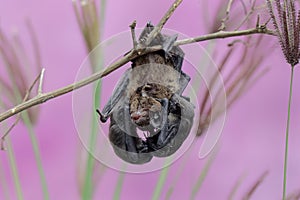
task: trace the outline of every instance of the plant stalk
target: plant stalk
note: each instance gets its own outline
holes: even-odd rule
[[[282,199],[285,200],[286,198],[286,188],[287,170],[288,152],[289,135],[290,119],[290,113],[292,95],[293,83],[294,70],[294,66],[291,66],[291,70],[290,85],[289,93],[288,108],[288,113],[287,122],[286,131],[285,148],[284,165],[284,169],[283,186],[283,194]]]

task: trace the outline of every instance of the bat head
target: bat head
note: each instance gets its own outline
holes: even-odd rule
[[[162,106],[160,100],[162,98],[164,98],[170,94],[166,94],[166,91],[162,89],[159,85],[150,83],[148,83],[138,88],[137,89],[131,96],[130,101],[130,115],[132,122],[142,129],[151,126],[152,129],[157,129],[161,126],[161,122],[162,116],[161,118]]]

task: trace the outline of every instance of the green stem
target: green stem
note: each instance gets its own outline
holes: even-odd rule
[[[113,198],[115,200],[119,200],[121,197],[122,188],[124,181],[124,180],[126,173],[124,172],[119,172],[118,180],[116,186]]]
[[[49,194],[46,178],[42,163],[42,157],[40,152],[37,138],[32,124],[30,120],[29,116],[27,112],[23,112],[22,115],[24,123],[26,126],[28,130],[29,135],[32,145],[36,162],[39,175],[41,183],[42,190],[43,194],[43,198],[44,200],[48,200],[50,199]]]
[[[17,197],[18,200],[23,200],[23,194],[21,186],[20,179],[18,172],[16,160],[14,154],[13,148],[10,141],[9,137],[7,137],[6,140],[7,147],[9,159],[10,164],[13,176],[14,184],[16,189]]]
[[[82,199],[85,200],[90,200],[93,198],[94,188],[93,183],[94,185],[93,178],[95,167],[95,159],[92,154],[95,150],[96,146],[96,142],[98,137],[97,130],[98,120],[95,116],[94,118],[94,114],[92,111],[91,134],[89,143],[89,147],[90,151],[88,152],[87,165],[85,173],[85,178],[84,182],[85,182],[82,195]],[[95,96],[94,107],[92,108],[99,108],[101,97],[101,81],[100,79],[95,88]],[[102,66],[103,66],[102,61],[102,59],[100,61],[96,60],[94,60],[98,58],[91,57],[91,63],[95,63],[99,62],[101,63],[99,66]],[[98,64],[93,64],[92,66],[98,66]],[[100,58],[102,58],[102,53],[101,55],[100,53]],[[92,70],[96,70],[98,69],[94,69]]]
[[[90,28],[89,31],[93,32],[93,29],[98,30],[97,34],[92,37],[93,41],[93,46],[89,48],[89,43],[87,39],[85,41],[89,52],[92,52],[93,49],[95,51],[89,55],[89,59],[91,63],[91,67],[94,74],[95,73],[102,70],[104,65],[104,60],[103,55],[102,48],[96,48],[96,44],[101,41],[101,38],[103,30],[105,18],[106,0],[100,0],[100,15],[97,13],[100,18],[96,17],[95,20],[94,28]],[[89,143],[89,147],[90,151],[88,154],[86,169],[84,182],[85,182],[82,195],[82,200],[88,200],[92,199],[94,191],[95,186],[94,185],[93,179],[95,167],[95,159],[91,153],[94,152],[98,135],[97,134],[98,118],[95,118],[94,115],[95,109],[94,109],[92,113],[91,135]],[[99,108],[101,97],[102,83],[100,79],[96,86],[95,101],[94,108]],[[105,168],[101,167],[103,169]],[[101,169],[96,169],[99,170]]]
[[[156,187],[154,191],[154,193],[152,199],[153,200],[158,200],[161,194],[161,192],[167,177],[167,175],[169,171],[170,166],[166,166],[168,167],[164,167],[161,171],[158,182],[157,183]]]
[[[91,135],[89,143],[89,146],[90,152],[88,152],[87,165],[85,173],[85,178],[84,182],[85,182],[82,195],[82,199],[85,200],[91,200],[93,196],[94,191],[93,182],[93,177],[95,165],[95,160],[92,154],[90,153],[94,152],[95,148],[96,148],[97,134],[97,121],[95,117],[92,118],[91,129]],[[96,107],[98,107],[98,103],[100,91],[98,89],[96,92],[96,102],[95,100]]]
[[[200,189],[206,177],[213,162],[215,160],[216,154],[214,151],[212,155],[208,157],[208,159],[200,173],[200,175],[199,175],[195,185],[194,186],[192,190],[190,200],[192,200],[196,199],[196,194],[197,196],[198,192]]]
[[[290,85],[289,95],[288,108],[288,114],[286,130],[285,148],[284,166],[284,170],[283,185],[283,195],[282,199],[285,200],[286,194],[286,188],[287,170],[288,152],[288,144],[289,136],[290,118],[290,111],[292,95],[293,80],[294,72],[294,66],[291,66],[291,70]]]
[[[10,198],[9,194],[8,183],[5,176],[5,172],[3,168],[3,164],[1,158],[0,161],[0,188],[2,188],[3,196],[3,197],[5,200],[9,200]]]

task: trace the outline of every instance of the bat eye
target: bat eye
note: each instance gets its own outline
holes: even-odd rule
[[[153,88],[149,85],[146,85],[144,88],[145,91],[149,91]]]

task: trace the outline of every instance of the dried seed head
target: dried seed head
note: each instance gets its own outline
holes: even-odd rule
[[[285,57],[287,61],[291,66],[295,66],[299,61],[299,55],[300,57],[299,48],[300,25],[300,10],[296,12],[295,1],[293,0],[283,0],[283,3],[280,2],[280,0],[275,0],[277,14],[277,18],[275,15],[271,1],[272,0],[267,0],[267,4],[270,15],[272,19],[275,30],[282,50]]]
[[[24,100],[24,98],[28,99],[35,95],[37,87],[31,88],[32,79],[36,78],[36,73],[41,70],[41,62],[40,53],[38,42],[34,31],[31,23],[28,20],[27,26],[32,44],[33,48],[33,60],[28,55],[27,49],[24,46],[18,32],[8,36],[4,33],[0,26],[0,61],[5,70],[0,74],[0,88],[3,92],[0,100],[2,104],[3,109],[6,110]],[[35,124],[37,120],[39,112],[39,108],[32,108],[28,110],[29,117],[32,124]],[[30,70],[28,72],[28,66],[30,66]]]
[[[260,49],[273,46],[267,38],[262,35],[258,37],[249,36],[244,40],[235,40],[227,46],[229,47],[227,52],[222,51],[223,54],[220,60],[216,57],[214,59],[219,67],[219,71],[222,75],[224,82],[226,97],[226,109],[229,110],[233,104],[239,100],[241,96],[247,92],[251,86],[266,73],[268,72],[268,67],[263,66],[263,62],[267,57],[271,55],[269,52],[258,50]],[[211,103],[209,91],[207,88],[200,102],[200,112],[199,129],[197,133],[197,137],[205,133],[210,124],[214,122],[225,110],[218,110],[213,117],[212,114],[212,106],[220,104],[221,99],[217,96],[212,97],[213,101]],[[216,89],[220,91],[222,89],[215,81],[216,73],[210,80],[208,87]],[[229,62],[237,55],[239,56],[239,60],[235,59],[235,62]]]

